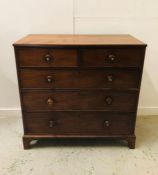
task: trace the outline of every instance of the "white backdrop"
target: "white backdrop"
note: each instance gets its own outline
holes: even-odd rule
[[[158,49],[157,45],[158,41],[158,0],[118,0],[120,1],[112,0],[38,0],[16,0],[12,1],[8,0],[0,0],[0,115],[14,115],[19,113],[20,108],[17,82],[14,55],[12,43],[18,39],[30,33],[41,33],[82,34],[131,34],[148,44],[142,83],[139,104],[139,114],[152,114],[150,115],[158,114]]]

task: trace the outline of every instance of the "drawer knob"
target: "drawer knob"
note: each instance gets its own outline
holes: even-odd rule
[[[110,54],[108,55],[109,61],[113,62],[114,60],[115,62],[116,56],[114,54]]]
[[[107,78],[108,83],[109,82],[113,82],[113,75],[108,75]]]
[[[53,120],[50,120],[49,123],[49,127],[52,128],[54,127],[55,123]]]
[[[106,104],[109,105],[111,105],[113,101],[112,97],[106,97],[105,101],[106,99]]]
[[[51,76],[47,76],[46,79],[48,83],[52,83],[53,79],[53,77]]]
[[[50,62],[52,58],[53,57],[49,54],[46,54],[44,57],[44,58],[46,62]]]
[[[54,101],[52,98],[48,98],[47,100],[47,104],[50,106],[53,105]]]
[[[104,123],[106,127],[109,127],[110,125],[109,121],[105,121]]]

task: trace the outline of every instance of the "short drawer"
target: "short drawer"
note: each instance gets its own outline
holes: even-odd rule
[[[125,49],[83,49],[82,52],[82,66],[85,67],[137,67],[141,66],[143,61],[143,57],[141,55],[141,49],[127,49],[123,48]]]
[[[37,70],[24,69],[20,70],[20,75],[21,87],[24,88],[138,88],[139,86],[140,75],[140,71],[136,69],[134,70],[118,70],[114,69],[102,70],[79,70],[81,71],[73,70]]]
[[[25,123],[26,133],[31,134],[40,134],[67,135],[81,135],[83,134],[84,136],[89,135],[110,135],[133,134],[134,130],[134,127],[135,115],[130,113],[119,114],[115,114],[100,112],[58,112],[54,113],[28,113],[24,114],[25,119]]]
[[[41,48],[22,48],[18,50],[18,58],[19,66],[24,67],[77,67],[77,51],[74,49],[47,49]]]
[[[96,91],[90,91],[41,91],[23,92],[22,95],[22,99],[24,107],[24,110],[29,111],[43,111],[64,110],[98,110],[117,111],[135,111],[136,109],[138,93],[134,91],[120,92],[112,91],[108,90],[102,91]]]

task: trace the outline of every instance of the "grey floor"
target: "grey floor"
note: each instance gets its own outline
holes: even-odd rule
[[[151,116],[141,117],[139,116],[137,121],[136,132],[137,139],[136,142],[136,149],[132,150],[126,147],[126,143],[122,142],[110,141],[106,141],[101,143],[95,142],[83,142],[78,143],[70,142],[66,142],[47,140],[38,142],[32,149],[28,150],[23,150],[22,141],[21,139],[23,131],[22,130],[22,120],[18,117],[11,117],[7,118],[3,117],[0,118],[0,175],[61,175],[100,175],[104,174],[111,175],[131,175],[135,174],[144,175],[158,175],[158,116]]]

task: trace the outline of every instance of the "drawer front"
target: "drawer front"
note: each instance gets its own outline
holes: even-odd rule
[[[18,58],[19,64],[22,68],[23,66],[30,67],[68,67],[77,67],[77,51],[74,49],[51,49],[29,48],[25,48],[23,49],[19,49],[18,54]]]
[[[20,72],[21,87],[24,88],[137,88],[139,87],[139,83],[140,75],[139,70],[116,70],[112,69],[108,70],[97,70],[99,71],[93,70],[83,70],[79,71],[71,70],[37,70],[22,69]]]
[[[132,134],[134,131],[134,124],[135,118],[134,114],[127,113],[123,114],[112,114],[100,112],[79,112],[81,113],[75,112],[57,112],[55,113],[27,113],[23,116],[25,116],[25,122],[26,132],[29,134],[51,134],[62,135],[60,134],[67,135],[83,135],[93,134],[96,135],[111,135]]]
[[[141,50],[137,49],[108,49],[110,50],[104,49],[83,49],[82,52],[82,66],[85,67],[138,67],[142,65],[143,58],[142,58],[141,54]]]
[[[137,92],[133,91],[125,92],[120,92],[105,90],[107,91],[85,91],[75,92],[65,91],[67,92],[59,91],[40,91],[24,92],[22,95],[22,99],[25,111],[42,111],[63,110],[101,110],[116,111],[135,111],[136,109],[137,99],[138,95]]]

